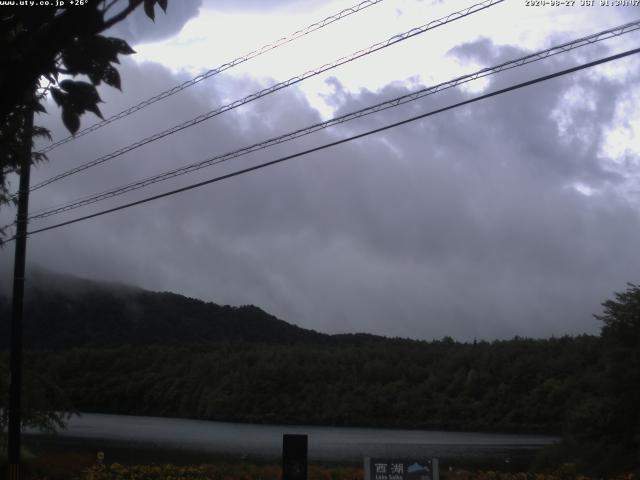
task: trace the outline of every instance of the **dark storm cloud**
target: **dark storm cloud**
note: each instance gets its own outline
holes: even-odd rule
[[[542,336],[598,331],[591,314],[599,312],[599,303],[638,277],[640,220],[637,209],[613,189],[621,179],[608,171],[597,151],[604,140],[601,126],[610,122],[622,91],[613,80],[582,74],[501,96],[329,150],[140,207],[32,237],[29,251],[31,262],[74,274],[138,284],[146,288],[176,291],[221,303],[258,305],[288,321],[325,332],[361,331],[418,338],[503,338],[515,335]],[[288,89],[194,128],[88,173],[55,185],[33,197],[34,209],[219,153],[318,121],[318,116],[298,90]],[[237,92],[237,97],[262,87],[254,79],[219,76],[109,128],[109,135],[87,136],[52,154],[49,167],[36,170],[34,181],[106,152],[221,104],[223,92]],[[154,193],[356,133],[467,98],[472,94],[450,91],[318,135],[156,187]],[[124,94],[104,90],[105,108],[112,110],[181,81],[157,65],[124,63]],[[392,85],[378,92],[348,93],[335,81],[334,103],[343,113],[407,92],[402,85]],[[509,72],[491,79],[491,89],[574,64],[572,58],[557,58],[526,70]],[[573,106],[567,130],[562,135],[553,116],[567,92],[578,87],[592,100],[592,108]],[[509,54],[483,41],[466,47],[497,59]],[[585,197],[570,186],[578,180],[602,191]],[[135,200],[152,192],[126,197]]]
[[[463,43],[451,49],[448,54],[467,62],[471,61],[480,63],[486,66],[497,64],[518,57],[522,51],[512,46],[502,46],[498,49],[489,38],[482,37],[479,39],[471,42]]]
[[[203,2],[202,0],[173,0],[169,2],[166,14],[157,6],[155,10],[155,20],[153,21],[147,17],[142,8],[139,8],[123,21],[117,24],[106,33],[107,35],[125,39],[132,45],[148,42],[156,41],[176,35],[190,19],[197,17]]]

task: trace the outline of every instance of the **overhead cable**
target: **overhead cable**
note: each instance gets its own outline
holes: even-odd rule
[[[613,28],[514,59],[429,87],[407,94],[321,122],[248,146],[165,172],[96,194],[77,199],[33,214],[29,217],[30,220],[41,219],[143,188],[153,184],[224,162],[260,150],[314,133],[320,130],[405,104],[450,88],[498,73],[538,61],[588,45],[635,31],[640,29],[640,20]]]
[[[347,8],[322,20],[308,26],[278,40],[261,47],[222,65],[207,71],[191,79],[173,87],[124,110],[88,127],[51,144],[42,149],[39,153],[46,153],[60,146],[101,128],[120,119],[130,115],[155,103],[171,96],[204,80],[291,42],[342,19],[383,1],[384,0],[367,0]]]
[[[52,183],[90,168],[108,161],[155,141],[193,126],[226,112],[285,88],[289,87],[302,81],[377,51],[467,16],[503,2],[504,0],[485,0],[474,5],[400,34],[395,35],[390,38],[335,61],[286,80],[236,101],[200,115],[190,120],[121,148],[113,152],[54,176],[31,187],[30,191],[34,191]]]
[[[55,229],[80,222],[139,205],[211,184],[293,159],[384,131],[454,109],[509,92],[549,80],[635,54],[640,53],[640,47],[577,66],[539,77],[463,101],[397,122],[362,133],[283,157],[197,183],[108,209],[31,231],[27,235],[32,235]],[[7,241],[16,240],[14,236]]]

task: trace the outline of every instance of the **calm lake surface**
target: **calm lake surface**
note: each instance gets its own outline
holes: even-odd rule
[[[151,452],[162,452],[163,458],[179,455],[191,457],[222,456],[242,458],[280,459],[283,433],[308,434],[310,461],[351,462],[361,462],[364,456],[425,457],[484,457],[501,458],[508,462],[512,457],[531,456],[539,449],[558,440],[551,436],[460,432],[304,426],[258,425],[166,418],[97,414],[82,414],[71,419],[66,430],[52,438],[30,432],[30,443],[55,443],[69,447],[74,446],[95,450],[113,450],[121,456],[124,451]]]

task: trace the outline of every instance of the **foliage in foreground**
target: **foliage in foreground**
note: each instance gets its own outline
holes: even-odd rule
[[[30,152],[30,163],[46,160],[46,155],[40,152],[30,151],[36,137],[51,138],[49,129],[33,125],[33,113],[46,113],[44,99],[50,96],[61,110],[63,124],[73,135],[80,129],[80,117],[88,111],[102,118],[98,104],[102,102],[96,87],[104,84],[121,89],[121,80],[115,65],[119,63],[119,56],[135,53],[124,40],[101,35],[141,6],[149,18],[154,19],[156,4],[165,12],[169,0],[114,0],[110,2],[103,1],[61,2],[45,2],[37,8],[26,8],[22,5],[4,5],[0,9],[0,110],[0,207],[15,200],[9,192],[8,175],[19,172],[26,155]],[[0,226],[0,248],[7,229]],[[75,80],[76,76],[90,81]]]
[[[110,465],[96,465],[85,470],[82,475],[82,480],[157,480],[170,478],[176,480],[252,480],[256,479],[267,480],[280,480],[282,476],[281,467],[274,465],[233,464],[209,465],[189,465],[185,466],[165,465],[136,465],[126,466],[115,463]],[[362,468],[342,466],[338,467],[330,467],[310,465],[308,469],[308,480],[359,480],[363,478]]]
[[[23,374],[22,412],[21,419],[22,428],[36,428],[47,433],[52,433],[65,426],[66,422],[75,411],[67,394],[59,385],[55,377],[27,367]],[[7,434],[9,422],[9,412],[7,407],[9,402],[9,381],[8,360],[3,352],[0,352],[0,459],[2,455],[2,451],[7,448]]]
[[[566,464],[551,473],[509,473],[492,471],[480,472],[462,471],[446,472],[441,476],[443,480],[591,480],[594,478],[578,474],[574,465],[570,464]],[[623,474],[611,477],[602,477],[611,480],[639,480],[638,475],[632,474]]]
[[[250,465],[240,464],[176,466],[172,465],[140,465],[126,466],[118,464],[110,465],[97,465],[84,470],[81,479],[86,480],[157,480],[170,478],[174,480],[275,480],[281,480],[281,468],[274,465]],[[441,476],[442,480],[591,480],[591,478],[577,474],[573,465],[567,465],[551,473],[508,473],[491,471],[483,472],[458,471],[450,472],[443,472]],[[310,465],[308,472],[308,480],[359,480],[363,478],[363,469],[358,467],[331,467]],[[613,480],[640,480],[639,476],[632,474],[627,474],[614,477],[607,477]]]
[[[42,453],[37,455],[27,454],[25,468],[26,480],[204,480],[281,480],[281,470],[280,464],[240,462],[231,460],[205,464],[178,465],[162,464],[123,465],[118,463],[106,464],[96,463],[96,455],[87,453],[77,453],[66,451]],[[594,477],[581,475],[575,464],[563,464],[559,468],[529,471],[528,473],[509,471],[451,469],[444,466],[440,473],[441,480],[595,480]],[[313,464],[308,466],[308,480],[362,480],[364,471],[360,466],[344,465],[317,465]],[[603,475],[596,477],[600,480],[640,480],[640,476],[637,472],[614,475]],[[0,469],[0,479],[4,480],[3,475],[5,469]],[[0,454],[0,468],[3,460]]]

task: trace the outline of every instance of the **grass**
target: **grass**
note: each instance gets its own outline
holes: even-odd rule
[[[281,467],[275,464],[229,463],[185,465],[157,464],[143,465],[97,464],[95,458],[71,453],[39,457],[33,460],[28,480],[246,480],[281,480]],[[441,480],[595,480],[577,474],[574,467],[567,465],[551,473],[522,473],[487,471],[448,470],[441,473]],[[363,480],[363,472],[362,467],[311,465],[308,468],[308,480]],[[631,474],[612,477],[610,480],[640,480],[640,476]]]
[[[24,467],[25,480],[259,480],[281,480],[281,468],[278,464],[229,461],[221,460],[216,463],[183,465],[162,464],[124,465],[118,463],[102,464],[98,463],[95,453],[59,452],[43,452],[37,455],[27,453]],[[490,470],[457,470],[442,469],[440,480],[595,480],[578,474],[574,466],[566,465],[550,473],[499,472]],[[308,480],[363,480],[363,468],[354,466],[309,465],[308,470]],[[0,451],[0,480],[7,478],[6,455]],[[609,478],[611,480],[640,480],[640,475],[627,474]]]

